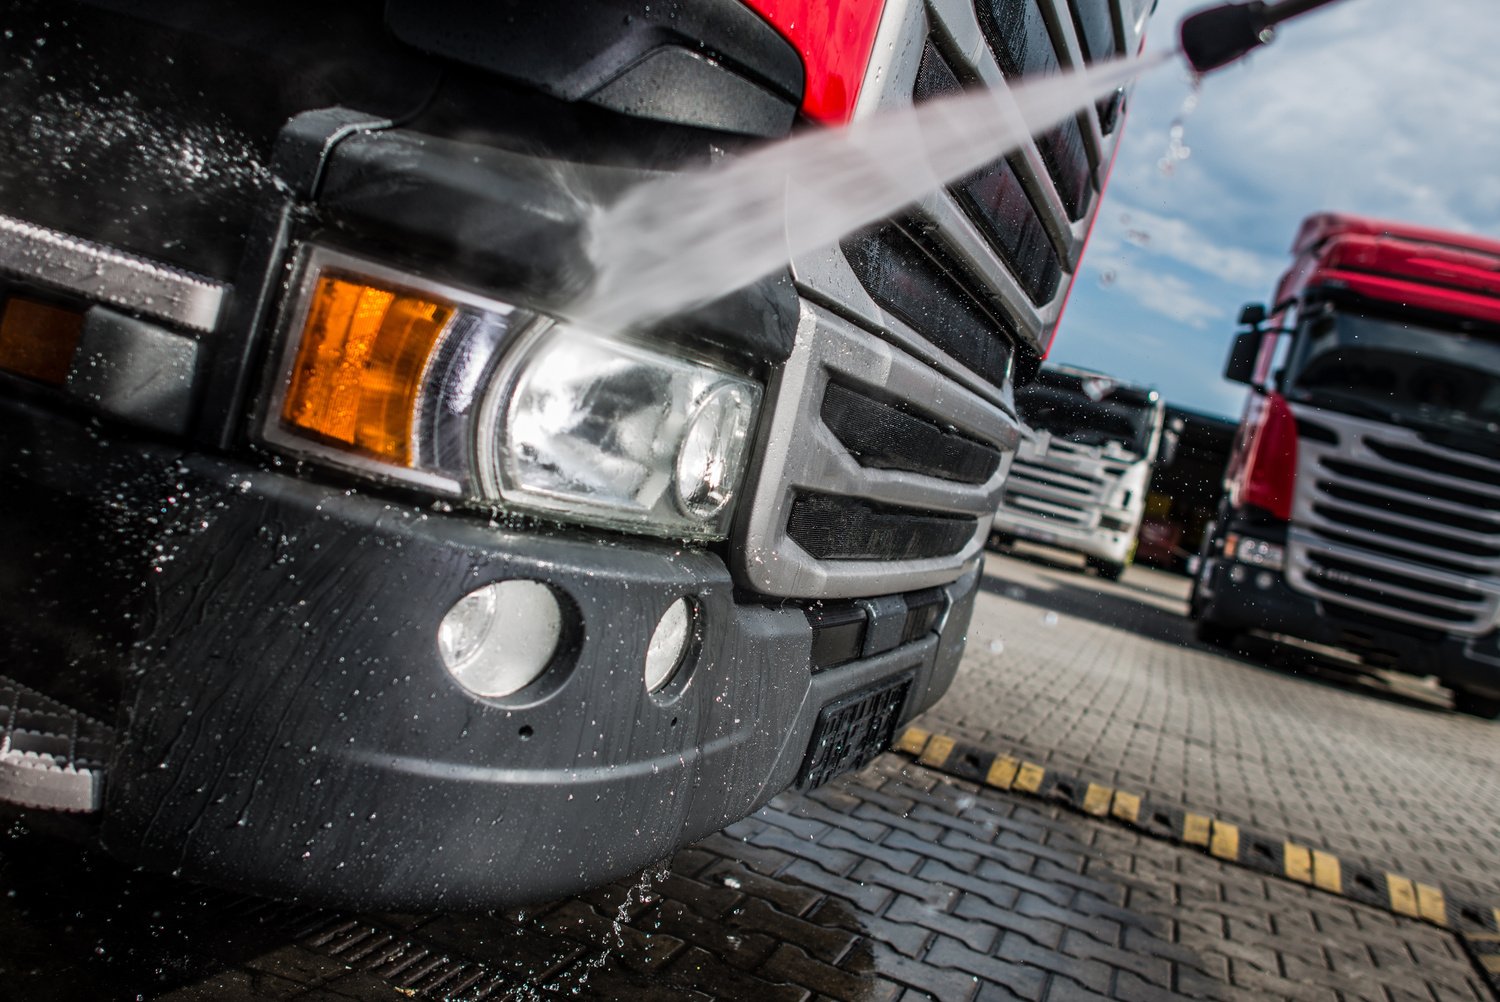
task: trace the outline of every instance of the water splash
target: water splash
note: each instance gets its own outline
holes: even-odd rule
[[[590,252],[598,271],[594,288],[572,311],[572,319],[597,330],[619,330],[705,302],[784,266],[791,259],[831,243],[852,230],[892,214],[926,194],[1014,150],[1031,134],[1042,132],[1172,56],[1165,53],[1153,58],[1114,61],[1083,70],[1022,82],[1009,89],[971,91],[875,115],[842,129],[809,131],[698,173],[675,176],[638,187],[595,219]]]
[[[1195,73],[1191,78],[1191,90],[1184,100],[1177,114],[1169,125],[1169,140],[1168,147],[1163,156],[1158,162],[1158,169],[1161,174],[1169,177],[1174,174],[1178,164],[1191,156],[1191,147],[1184,143],[1185,127],[1185,120],[1198,106],[1201,95],[1203,75]]]

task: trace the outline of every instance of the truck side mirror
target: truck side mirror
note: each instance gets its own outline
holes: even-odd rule
[[[1243,326],[1256,327],[1265,322],[1268,316],[1266,308],[1263,304],[1255,303],[1243,305],[1238,318],[1238,323]]]
[[[1226,380],[1247,385],[1252,383],[1256,359],[1259,351],[1262,332],[1256,329],[1240,332],[1233,340],[1231,351],[1225,365],[1223,375]]]

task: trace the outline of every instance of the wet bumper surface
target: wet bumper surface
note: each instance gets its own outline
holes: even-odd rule
[[[810,794],[782,796],[746,820],[675,855],[666,868],[571,899],[502,914],[424,916],[327,912],[204,891],[189,884],[138,876],[35,835],[6,840],[4,871],[5,977],[32,997],[265,998],[1040,998],[1486,999],[1485,962],[1446,929],[1147,833],[1026,789],[962,779],[899,752]],[[920,722],[1055,771],[1073,761],[1075,773],[1165,802],[1169,794],[1222,820],[1259,825],[1362,865],[1359,827],[1384,835],[1369,859],[1425,882],[1377,817],[1415,834],[1450,800],[1453,788],[1428,784],[1422,763],[1408,758],[1414,781],[1381,797],[1372,782],[1400,780],[1345,730],[1370,715],[1388,728],[1365,736],[1371,746],[1387,741],[1393,723],[1471,785],[1469,799],[1447,806],[1485,828],[1482,778],[1492,727],[1409,699],[1359,692],[1180,645],[1177,582],[1135,570],[1117,587],[1047,565],[992,559],[956,689]],[[1326,826],[1310,834],[1293,830],[1294,815],[1238,817],[1256,797],[1203,778],[1259,771],[1317,801]],[[1254,733],[1303,753],[1315,738],[1290,705],[1321,713],[1330,730],[1327,769],[1242,765]],[[1427,851],[1426,866],[1451,887],[1488,866],[1484,840],[1462,833]],[[1154,768],[1141,772],[1142,752],[1125,734],[1151,739]],[[1063,605],[1074,589],[1089,601],[1070,611]]]

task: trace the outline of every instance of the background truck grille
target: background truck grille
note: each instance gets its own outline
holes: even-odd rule
[[[1049,439],[1044,452],[1039,452],[1037,444],[1031,440],[1023,443],[1012,465],[1000,506],[1016,514],[1036,516],[1071,527],[1093,527],[1124,467],[1100,462],[1097,450],[1059,439]]]
[[[1422,440],[1414,431],[1319,410],[1316,421],[1334,432],[1332,442],[1325,436],[1300,438],[1298,472],[1287,578],[1293,586],[1334,603],[1426,627],[1471,635],[1489,631],[1500,608],[1500,462]]]

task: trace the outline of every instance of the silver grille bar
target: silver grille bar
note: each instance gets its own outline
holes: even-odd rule
[[[0,215],[0,274],[17,277],[198,331],[207,333],[214,328],[228,287],[179,269],[11,217]]]

